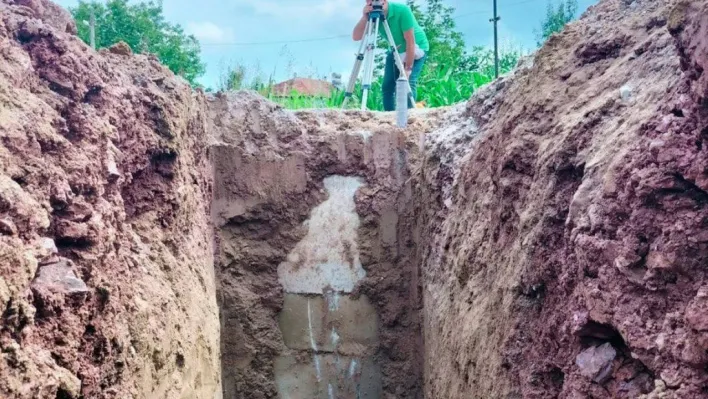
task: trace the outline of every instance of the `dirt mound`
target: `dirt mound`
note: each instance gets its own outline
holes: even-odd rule
[[[74,36],[72,19],[56,5],[42,1],[0,2],[0,102],[0,314],[0,396],[7,398],[104,398],[213,397],[220,389],[220,369],[218,361],[218,319],[213,280],[212,234],[208,218],[211,186],[205,154],[205,102],[203,96],[194,94],[188,85],[174,77],[154,59],[93,52]]]
[[[679,3],[661,1],[603,1],[562,33],[551,38],[533,59],[533,63],[515,76],[487,88],[496,94],[476,96],[468,104],[467,113],[477,126],[466,157],[442,160],[426,170],[428,189],[425,202],[431,206],[423,235],[433,243],[423,263],[426,396],[447,398],[492,397],[635,397],[653,392],[650,397],[708,397],[704,296],[705,265],[708,260],[708,169],[705,144],[707,120],[705,67],[708,15],[705,2]]]

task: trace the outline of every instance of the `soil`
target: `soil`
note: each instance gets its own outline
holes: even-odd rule
[[[380,317],[380,342],[376,357],[382,366],[384,394],[388,397],[422,398],[421,337],[418,311],[421,307],[417,277],[418,263],[409,248],[417,246],[414,234],[416,204],[414,200],[410,166],[418,163],[417,132],[429,128],[424,119],[415,117],[406,135],[395,127],[393,117],[370,113],[323,111],[287,112],[251,92],[215,96],[210,101],[213,139],[210,151],[215,171],[215,193],[213,215],[219,238],[217,270],[222,326],[222,365],[224,384],[224,398],[276,397],[274,358],[286,350],[276,319],[283,306],[283,290],[278,281],[277,268],[306,231],[303,225],[313,208],[327,198],[321,181],[328,175],[361,176],[366,183],[355,199],[358,214],[363,215],[357,244],[367,277],[355,290],[354,297],[364,294],[370,299]]]
[[[704,147],[706,119],[705,40],[707,17],[705,2],[602,1],[553,38],[515,75],[492,85],[468,102],[467,115],[476,123],[475,137],[466,157],[433,165],[427,172],[428,187],[426,202],[430,206],[423,235],[432,243],[424,264],[425,397],[465,398],[476,397],[571,398],[708,397],[705,350],[701,315],[708,244],[704,238],[708,219],[706,152]],[[615,351],[608,378],[589,379],[584,352],[610,342]]]
[[[352,300],[365,295],[376,311],[378,329],[372,353],[380,373],[382,398],[708,398],[708,289],[705,285],[708,248],[708,5],[705,1],[602,0],[519,65],[516,71],[478,90],[468,102],[437,110],[412,110],[408,129],[395,128],[394,114],[330,110],[287,111],[251,92],[205,94],[162,67],[154,56],[134,55],[125,43],[95,52],[80,41],[68,13],[46,0],[0,1],[0,380],[0,396],[10,398],[277,398],[276,360],[287,354],[293,368],[309,364],[311,352],[286,347],[278,322],[286,298],[277,270],[307,233],[309,216],[328,196],[322,180],[333,175],[362,177],[364,183],[355,196],[359,238],[343,249],[350,265],[357,255],[367,276],[352,291]]]
[[[220,389],[218,309],[215,298],[211,228],[209,217],[211,183],[206,156],[205,97],[194,94],[184,81],[173,76],[152,57],[114,54],[110,49],[95,53],[72,34],[76,30],[68,14],[56,5],[43,1],[0,2],[0,226],[0,396],[4,398],[153,398],[208,397]]]

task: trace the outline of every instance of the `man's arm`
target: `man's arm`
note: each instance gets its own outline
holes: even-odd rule
[[[362,17],[361,18],[355,27],[353,31],[352,37],[354,41],[362,40],[366,26],[368,18],[368,14],[372,11],[373,7],[367,1],[367,5],[364,8]]]
[[[409,75],[411,70],[413,66],[415,55],[415,49],[416,45],[414,31],[412,28],[404,32],[404,36],[406,43],[406,50],[404,62],[407,74]]]
[[[353,31],[352,37],[354,41],[358,41],[362,40],[366,26],[367,18],[366,16],[363,16],[360,20],[355,27]]]
[[[409,76],[414,63],[415,53],[415,47],[416,47],[414,30],[416,23],[414,15],[411,9],[408,6],[406,10],[402,15],[400,28],[404,33],[404,37],[406,44],[406,52],[404,62],[406,70],[406,74]]]

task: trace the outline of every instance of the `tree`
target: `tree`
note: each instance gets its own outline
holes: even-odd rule
[[[421,26],[425,32],[430,44],[429,56],[426,62],[426,68],[421,77],[423,81],[435,68],[441,66],[447,69],[453,79],[461,74],[468,74],[472,72],[479,72],[488,75],[494,75],[494,50],[479,46],[472,47],[468,52],[462,33],[458,31],[454,17],[455,8],[444,5],[442,0],[426,0],[425,13],[415,0],[407,0]],[[506,73],[514,68],[521,54],[519,49],[500,49],[500,73]]]
[[[465,60],[465,68],[470,71],[476,71],[489,76],[494,76],[495,72],[494,53],[494,49],[481,46],[474,46],[468,53]],[[499,66],[500,74],[506,74],[515,68],[520,58],[525,52],[520,48],[509,45],[501,45],[499,49]]]
[[[458,31],[454,16],[455,8],[444,5],[442,0],[426,0],[424,13],[414,0],[408,0],[408,3],[425,32],[430,44],[429,57],[421,77],[421,81],[426,81],[438,79],[442,73],[435,72],[435,68],[445,69],[445,74],[449,79],[463,81],[467,80],[463,77],[475,71],[487,75],[494,76],[494,54],[493,49],[478,46],[472,47],[468,52],[462,33]],[[512,49],[500,49],[500,73],[506,73],[514,68],[521,54],[521,51]]]
[[[247,67],[242,61],[230,61],[225,64],[222,61],[221,65],[217,90],[222,92],[229,91],[236,91],[244,89],[260,91],[273,84],[273,79],[272,75],[267,82],[261,68],[260,61],[257,60],[251,67]]]
[[[421,11],[420,7],[415,4],[414,0],[408,0],[408,3],[427,36],[430,46],[428,63],[435,64],[441,63],[451,65],[457,65],[458,69],[465,69],[465,66],[460,64],[460,61],[464,61],[466,57],[465,44],[462,33],[457,30],[456,23],[453,17],[454,7],[445,6],[442,0],[427,0],[425,14]]]
[[[541,46],[545,40],[553,34],[562,30],[566,24],[574,19],[577,11],[578,5],[577,0],[560,0],[556,7],[550,0],[547,6],[546,16],[541,23],[541,28],[540,32],[537,32],[537,44]]]
[[[222,91],[231,91],[229,90],[238,91],[243,87],[245,82],[246,70],[244,66],[240,64],[228,67],[226,72],[220,77],[219,89]]]
[[[105,4],[94,1],[88,2],[80,0],[78,6],[69,9],[77,23],[79,37],[86,43],[90,43],[90,30],[88,24],[92,10],[95,17],[95,38],[97,48],[109,47],[121,41],[126,42],[135,53],[154,53],[161,62],[176,74],[182,76],[193,85],[197,85],[196,79],[204,74],[205,67],[200,58],[200,44],[193,35],[187,35],[179,24],[169,24],[163,17],[162,0],[129,4],[128,0],[108,0]]]
[[[442,0],[426,0],[424,12],[416,0],[407,0],[407,4],[411,9],[416,19],[426,34],[430,46],[426,66],[439,64],[454,65],[464,70],[464,66],[458,63],[464,59],[465,53],[465,44],[462,34],[456,30],[456,24],[453,17],[454,7],[445,6]],[[375,56],[376,72],[382,72],[385,61],[385,53],[380,53]],[[388,41],[379,35],[377,41],[377,49],[384,49],[388,52],[390,47]],[[384,31],[382,26],[379,31]]]

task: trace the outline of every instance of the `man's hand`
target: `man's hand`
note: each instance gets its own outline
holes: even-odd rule
[[[354,41],[358,41],[362,40],[365,32],[366,24],[368,19],[368,15],[373,9],[371,1],[367,1],[367,5],[364,8],[362,17],[357,24],[353,30],[352,37]]]
[[[369,13],[373,10],[373,5],[372,7],[371,2],[367,2],[367,5],[364,7],[363,12],[363,17],[368,17]]]

